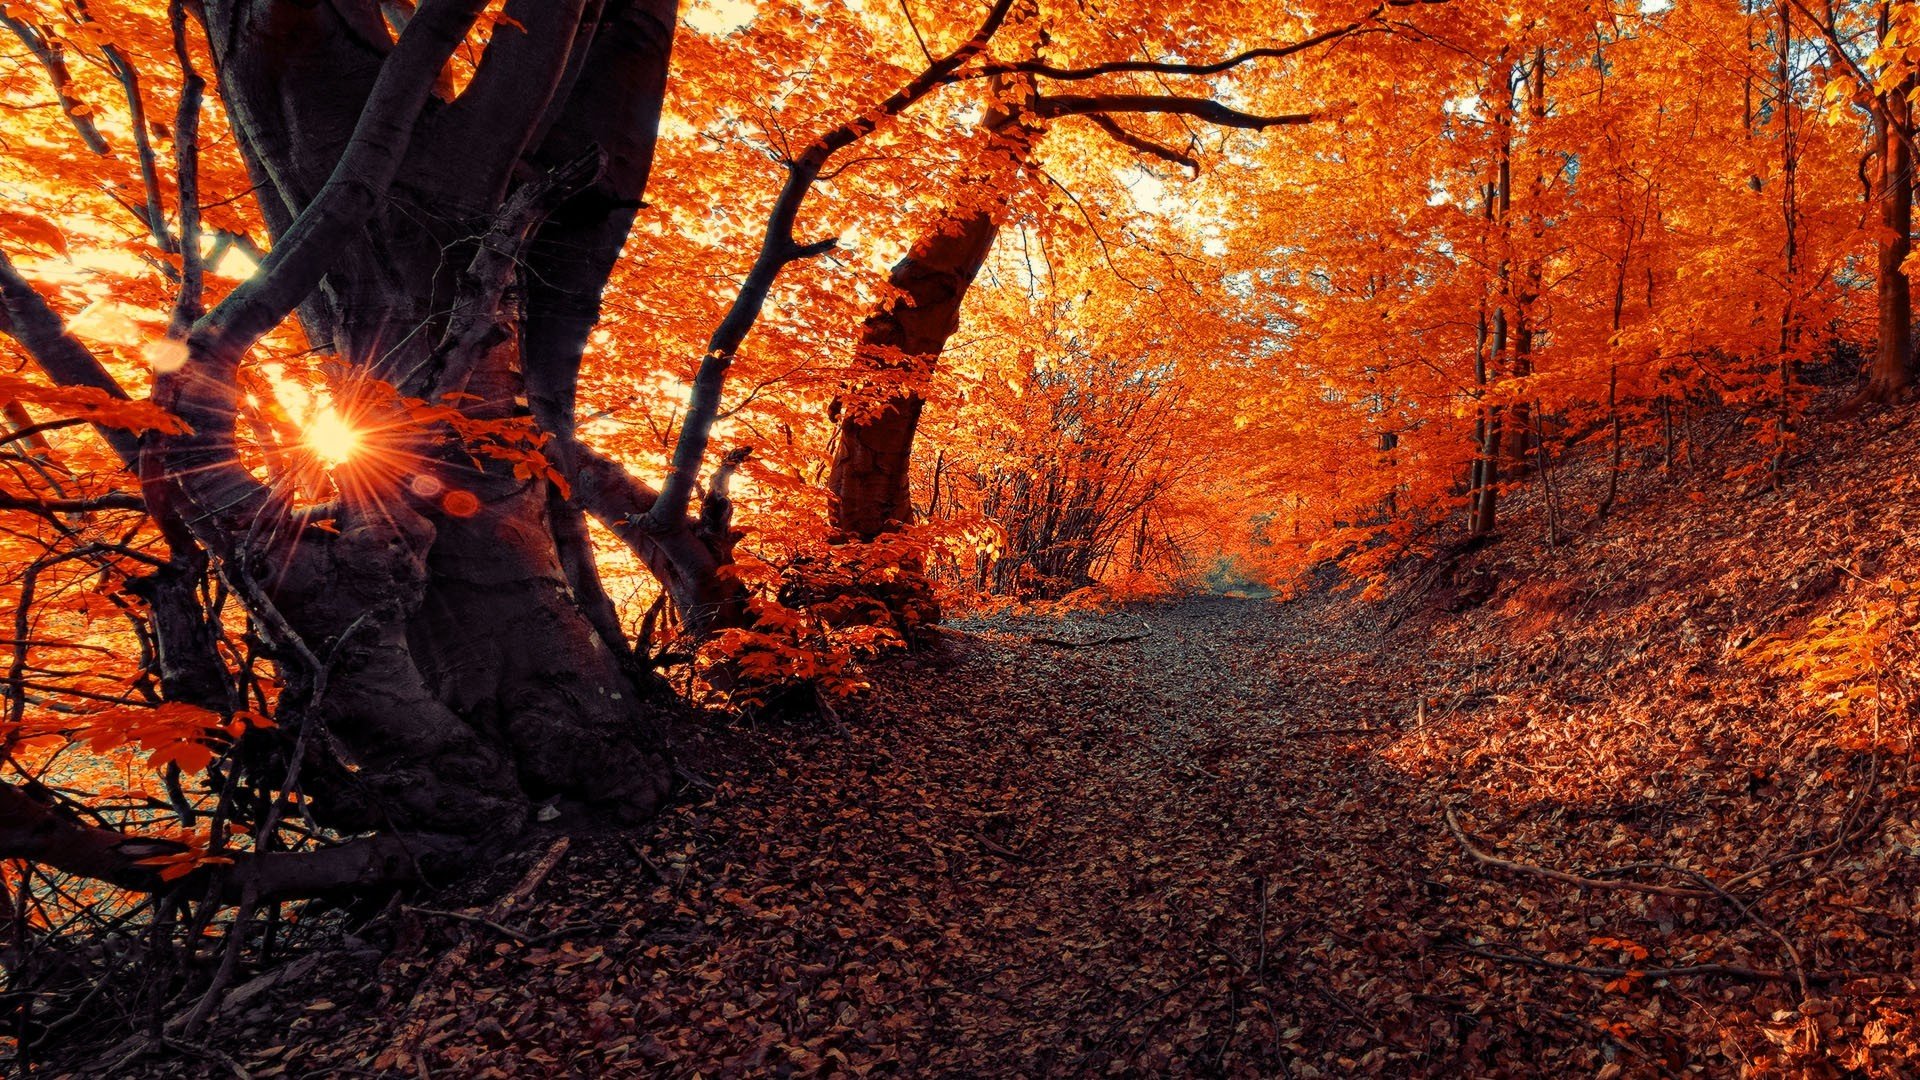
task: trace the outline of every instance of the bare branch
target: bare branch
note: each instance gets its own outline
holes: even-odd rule
[[[1188,168],[1198,175],[1199,167],[1198,160],[1183,151],[1156,142],[1128,131],[1105,113],[1090,113],[1086,116],[1111,137],[1127,147]]]
[[[232,444],[238,392],[235,376],[245,352],[309,296],[380,205],[399,170],[438,75],[484,7],[486,0],[425,0],[382,65],[348,143],[328,179],[271,250],[254,275],[230,292],[188,335],[189,364],[161,380],[155,396],[191,426],[194,434],[172,438],[167,445],[166,470],[212,522],[234,527],[213,529],[214,542],[227,546],[270,495],[239,463]]]
[[[925,59],[931,64],[936,61],[927,45],[911,9],[910,0],[900,0],[901,9]]]
[[[131,492],[112,492],[105,495],[90,498],[46,497],[0,492],[0,510],[19,510],[45,514],[62,513],[83,513],[100,510],[145,510],[145,503],[139,495]]]
[[[1361,32],[1371,32],[1379,29],[1375,22],[1389,5],[1383,3],[1361,18],[1344,25],[1285,45],[1255,48],[1218,61],[1197,64],[1191,63],[1136,60],[1107,62],[1078,68],[1064,68],[1037,61],[1027,61],[984,65],[975,75],[1018,73],[1061,81],[1082,81],[1109,74],[1134,73],[1192,76],[1203,76],[1223,73],[1255,60],[1283,58]]]
[[[1278,126],[1307,124],[1318,118],[1318,114],[1308,113],[1282,114],[1267,116],[1243,112],[1212,100],[1171,95],[1124,94],[1101,95],[1050,95],[1037,98],[1033,104],[1034,113],[1043,117],[1105,113],[1174,114],[1191,116],[1216,125],[1255,130]]]
[[[271,250],[255,275],[237,287],[195,327],[191,338],[197,366],[211,363],[213,370],[201,373],[211,380],[228,375],[246,349],[285,318],[314,289],[362,224],[372,216],[395,176],[413,136],[417,118],[431,94],[435,80],[485,5],[485,0],[425,0],[385,61],[343,154],[325,184]]]
[[[203,313],[203,302],[205,264],[200,248],[202,236],[199,197],[198,137],[205,82],[193,64],[188,45],[184,0],[171,0],[169,12],[176,58],[184,77],[175,122],[175,145],[179,208],[179,248],[182,258],[179,289],[170,323],[169,337],[183,338],[190,327]]]
[[[1182,76],[1205,76],[1223,73],[1256,60],[1283,58],[1360,33],[1391,32],[1391,27],[1381,20],[1389,9],[1427,4],[1444,4],[1449,0],[1384,0],[1361,17],[1341,26],[1283,45],[1253,48],[1217,61],[1201,63],[1138,60],[1114,61],[1079,67],[1061,67],[1038,61],[1003,62],[986,64],[954,78],[974,78],[999,74],[1018,73],[1061,81],[1082,81],[1110,74],[1137,73]]]
[[[45,441],[39,438],[44,432],[62,429],[86,423],[84,419],[73,417],[63,417],[19,426],[0,437],[0,446],[19,441],[37,442],[43,445]]]

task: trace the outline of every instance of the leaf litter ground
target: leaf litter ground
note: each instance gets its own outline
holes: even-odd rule
[[[1520,538],[1443,561],[1380,604],[1315,592],[1289,603],[1202,598],[1062,621],[1005,617],[957,623],[934,653],[893,663],[841,724],[717,726],[690,748],[696,783],[648,832],[583,834],[508,922],[482,923],[489,901],[551,848],[536,844],[483,883],[382,913],[341,947],[306,958],[221,1015],[212,1058],[149,1059],[121,1070],[265,1076],[1195,1075],[1200,1076],[1920,1076],[1915,907],[1920,907],[1920,788],[1914,775],[1909,583],[1920,575],[1905,542],[1915,482],[1882,480],[1912,442],[1895,420],[1833,442],[1821,490],[1756,492],[1716,476],[1664,481],[1621,517],[1551,548]],[[1818,637],[1819,619],[1880,605],[1893,611],[1866,680],[1813,694],[1763,648]],[[1128,636],[1144,619],[1148,637],[1077,650],[1034,642]],[[1830,635],[1808,647],[1823,664],[1859,642]],[[449,970],[440,959],[465,940],[468,959]],[[1537,525],[1523,499],[1509,529]]]

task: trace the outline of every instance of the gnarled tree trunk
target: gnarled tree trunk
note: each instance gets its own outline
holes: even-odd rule
[[[655,500],[650,488],[573,440],[573,391],[603,287],[628,233],[650,170],[677,13],[676,0],[510,0],[467,85],[455,92],[446,66],[486,6],[485,0],[425,0],[416,6],[348,0],[316,5],[273,0],[207,0],[199,8],[222,98],[274,243],[258,272],[200,318],[197,217],[182,210],[183,294],[175,329],[188,348],[184,369],[157,377],[154,398],[190,425],[190,434],[108,439],[141,478],[144,497],[175,553],[148,585],[169,695],[230,710],[222,680],[205,685],[209,616],[176,581],[213,569],[248,609],[285,681],[277,729],[249,736],[239,762],[265,790],[299,785],[318,824],[420,838],[419,850],[447,851],[518,831],[535,800],[567,796],[638,820],[666,796],[665,703],[639,674],[587,548],[584,515],[597,514],[635,547],[696,626],[735,614],[741,596],[721,573],[728,538],[689,516],[630,528]],[[296,510],[291,492],[245,469],[236,448],[240,371],[255,343],[294,315],[312,347],[335,358],[344,410],[358,412],[366,444],[333,470],[335,502]],[[4,324],[56,381],[120,391],[10,265],[0,266]],[[569,485],[468,451],[459,429],[532,430],[536,424],[554,436],[546,451]],[[421,419],[379,385],[459,412]],[[19,820],[36,829],[32,793],[15,791]],[[120,843],[110,834],[80,838],[110,853]],[[117,878],[146,880],[144,871],[114,867]],[[193,196],[182,159],[183,202]]]
[[[375,5],[210,0],[204,13],[220,86],[276,239],[264,269],[193,328],[185,376],[162,389],[197,433],[160,448],[166,471],[195,505],[196,532],[277,635],[282,665],[294,669],[305,723],[322,727],[343,768],[318,768],[312,779],[322,820],[341,828],[480,835],[518,828],[532,799],[567,795],[642,818],[662,800],[669,782],[659,710],[629,673],[626,644],[585,551],[580,507],[499,465],[477,464],[447,432],[416,434],[346,465],[330,533],[291,519],[282,500],[240,473],[232,458],[233,372],[251,341],[296,307],[311,342],[358,370],[425,399],[458,392],[469,421],[501,421],[530,412],[561,441],[560,466],[572,469],[572,389],[605,281],[628,230],[650,166],[677,6],[669,0],[517,0],[506,8],[516,30],[494,34],[467,87],[447,101],[442,67],[483,6],[478,0],[431,0],[414,10],[397,39]]]

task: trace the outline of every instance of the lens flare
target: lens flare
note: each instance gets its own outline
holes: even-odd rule
[[[164,338],[151,341],[142,349],[145,357],[156,373],[166,374],[178,371],[184,367],[188,360],[188,349],[185,342],[169,338]]]
[[[361,445],[361,433],[331,406],[326,406],[316,412],[306,426],[304,436],[307,446],[317,458],[330,467],[342,465],[352,458]]]

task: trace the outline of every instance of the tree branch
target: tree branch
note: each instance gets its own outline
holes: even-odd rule
[[[194,66],[188,44],[184,0],[171,0],[169,12],[175,55],[184,77],[175,120],[175,151],[179,206],[179,248],[182,260],[179,288],[170,322],[169,337],[182,338],[204,312],[204,260],[200,249],[202,230],[199,202],[199,122],[206,82]]]
[[[0,492],[0,510],[19,510],[45,514],[66,513],[82,513],[100,510],[128,510],[143,511],[147,508],[140,496],[131,492],[113,492],[95,497],[46,497]]]
[[[217,525],[209,538],[220,554],[270,496],[264,487],[240,466],[232,443],[238,391],[235,375],[246,352],[308,297],[375,213],[398,172],[439,73],[483,9],[487,0],[424,0],[383,63],[346,147],[326,182],[272,248],[254,275],[230,292],[188,335],[189,364],[161,379],[155,397],[191,426],[194,434],[167,440],[165,470]]]
[[[599,179],[547,217],[527,249],[521,281],[526,306],[521,343],[529,403],[542,429],[564,437],[573,434],[577,379],[589,335],[599,316],[603,290],[629,234],[651,170],[675,27],[675,0],[609,0],[599,17],[580,70],[529,161],[535,168],[552,168],[598,148],[607,158]]]
[[[1188,115],[1216,125],[1254,130],[1278,126],[1307,124],[1317,119],[1319,114],[1309,113],[1282,114],[1269,116],[1246,113],[1209,99],[1169,95],[1129,94],[1106,94],[1102,95],[1049,95],[1037,97],[1033,104],[1034,114],[1046,118],[1103,113],[1172,114]]]
[[[1107,62],[1079,67],[1062,67],[1035,60],[1029,61],[989,63],[955,78],[974,78],[999,74],[1018,73],[1061,81],[1084,81],[1105,75],[1132,73],[1182,76],[1204,76],[1223,73],[1255,60],[1284,58],[1358,33],[1392,32],[1381,19],[1389,9],[1430,4],[1444,4],[1449,0],[1384,0],[1364,15],[1344,25],[1283,45],[1253,48],[1220,60],[1203,63],[1133,60]]]
[[[0,252],[0,332],[14,338],[53,382],[62,386],[84,386],[96,388],[115,398],[128,401],[128,395],[86,347],[67,332],[64,322],[19,272],[4,252]],[[128,468],[137,464],[140,440],[132,431],[95,424],[95,428]]]
[[[1361,18],[1344,25],[1285,45],[1255,48],[1218,61],[1203,63],[1144,61],[1115,61],[1074,68],[1064,68],[1037,61],[1027,61],[982,65],[977,74],[1021,73],[1060,81],[1082,81],[1110,74],[1137,73],[1186,76],[1203,76],[1223,73],[1255,60],[1283,58],[1370,29],[1380,29],[1373,25],[1389,6],[1408,6],[1404,0],[1396,4],[1383,3]]]
[[[72,94],[70,73],[65,62],[64,50],[59,44],[4,10],[0,10],[0,24],[15,34],[32,53],[47,73],[61,110],[91,152],[102,155],[109,153],[110,147],[87,112],[82,111],[83,103]]]
[[[1084,114],[1113,139],[1134,150],[1189,168],[1197,175],[1199,171],[1198,160],[1183,151],[1156,142],[1128,131],[1122,127],[1110,116],[1104,113]]]
[[[244,352],[285,318],[320,282],[337,257],[376,210],[397,173],[438,74],[484,8],[486,0],[424,0],[383,65],[344,152],[324,185],[273,247],[255,274],[236,288],[196,325],[190,340],[196,366],[212,365],[200,374],[211,379],[229,376]]]
[[[1607,891],[1627,891],[1691,899],[1711,899],[1716,894],[1703,889],[1647,884],[1631,881],[1589,877],[1501,858],[1483,851],[1474,845],[1463,830],[1454,811],[1449,808],[1444,815],[1449,830],[1468,855],[1477,862],[1498,869],[1536,876],[1588,889]]]
[[[333,847],[298,853],[236,854],[231,865],[209,864],[171,882],[162,878],[159,865],[143,865],[143,860],[180,855],[188,849],[174,841],[128,835],[117,830],[85,824],[23,788],[0,783],[0,858],[23,858],[63,872],[140,892],[156,892],[177,886],[188,889],[213,879],[212,894],[231,905],[250,889],[260,898],[308,896],[380,884],[405,884],[421,880],[420,857],[452,854],[459,842],[439,836],[392,836],[358,839]]]
[[[684,515],[660,528],[651,513],[657,505],[658,494],[618,463],[580,443],[565,439],[562,456],[569,464],[574,503],[595,517],[639,556],[672,599],[687,629],[698,636],[717,626],[739,625],[744,619],[744,594],[734,581],[719,576],[720,559],[700,535],[698,524]]]
[[[591,38],[581,32],[590,0],[510,0],[501,13],[513,23],[502,21],[495,29],[469,85],[434,122],[418,159],[435,175],[429,188],[452,200],[459,210],[478,213],[497,204],[563,82],[577,51]]]
[[[598,148],[520,186],[498,211],[478,244],[461,280],[445,333],[418,370],[401,383],[403,392],[429,398],[462,391],[492,345],[505,337],[506,329],[500,322],[500,301],[519,268],[522,252],[534,230],[563,202],[595,180],[606,163]]]

